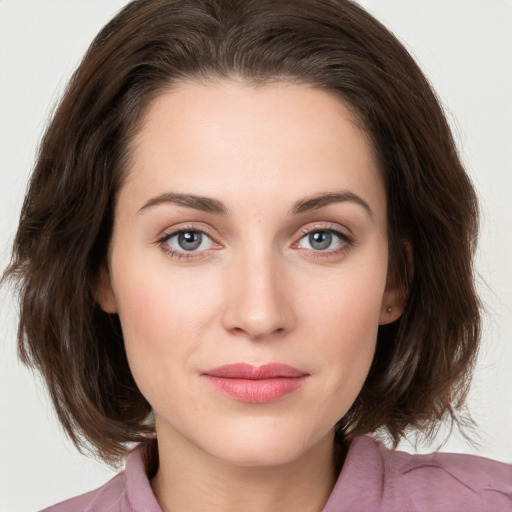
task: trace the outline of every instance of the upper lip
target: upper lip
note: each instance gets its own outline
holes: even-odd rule
[[[237,363],[220,366],[201,373],[204,375],[223,378],[258,380],[277,378],[294,378],[306,376],[308,373],[288,365],[279,363],[271,363],[260,365],[254,365],[246,363]]]

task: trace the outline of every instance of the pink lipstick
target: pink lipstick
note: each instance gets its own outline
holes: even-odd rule
[[[250,403],[265,403],[274,401],[300,388],[310,375],[305,372],[284,364],[272,363],[259,366],[243,363],[222,366],[206,371],[201,374],[213,388],[237,400]]]

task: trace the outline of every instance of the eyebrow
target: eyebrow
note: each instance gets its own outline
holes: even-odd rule
[[[299,214],[308,211],[322,208],[334,203],[349,202],[359,205],[365,209],[368,214],[372,217],[373,213],[367,202],[359,196],[349,191],[342,191],[338,192],[321,193],[311,197],[302,199],[295,203],[291,210],[291,214]]]
[[[228,208],[220,201],[216,199],[192,194],[174,193],[165,193],[150,199],[139,209],[139,213],[158,205],[171,203],[177,205],[210,213],[225,214],[229,212]],[[372,211],[367,202],[357,195],[349,191],[342,191],[340,192],[333,192],[316,194],[315,196],[302,199],[296,202],[290,211],[291,214],[297,215],[305,212],[322,208],[335,203],[349,202],[357,204],[364,208],[370,216],[373,216]]]
[[[215,199],[192,194],[170,193],[166,193],[150,199],[144,203],[144,204],[139,210],[140,213],[152,207],[162,204],[167,204],[169,203],[210,213],[224,214],[228,213],[227,207],[221,202]]]

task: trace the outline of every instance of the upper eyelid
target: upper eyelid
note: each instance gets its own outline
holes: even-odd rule
[[[332,233],[336,236],[341,239],[343,243],[352,245],[353,241],[353,237],[349,235],[338,229],[329,228],[327,229],[318,229],[318,228],[303,232],[302,236],[300,237],[298,241],[294,242],[293,245],[298,244],[301,240],[315,232],[328,232]]]
[[[317,222],[304,226],[299,230],[304,235],[317,231],[332,231],[340,234],[346,237],[350,238],[354,236],[351,230],[347,227],[341,225],[337,223],[327,222]]]
[[[213,239],[215,236],[212,232],[212,230],[206,227],[194,225],[190,224],[191,225],[184,224],[182,226],[164,229],[161,233],[157,238],[157,242],[168,239],[173,236],[180,233],[187,232],[198,232],[206,235]]]
[[[166,253],[177,258],[183,258],[191,260],[201,258],[201,253],[207,253],[211,247],[200,251],[187,251],[183,249],[172,248],[168,242],[177,235],[184,232],[197,232],[208,237],[214,245],[221,246],[206,230],[198,228],[197,226],[185,226],[165,231],[154,243]]]
[[[301,236],[292,243],[292,247],[298,245],[302,239],[314,232],[325,231],[333,233],[340,238],[340,248],[323,251],[313,251],[316,253],[321,254],[325,257],[335,254],[357,244],[357,240],[352,231],[343,225],[331,222],[316,222],[312,224],[304,226],[301,230]],[[311,249],[304,248],[303,251],[311,251]]]
[[[325,232],[332,233],[341,238],[347,240],[352,239],[349,235],[338,229],[334,229],[331,228],[327,229],[317,229],[309,230],[303,233],[303,235],[299,238],[301,239],[312,234],[312,233],[321,232]]]

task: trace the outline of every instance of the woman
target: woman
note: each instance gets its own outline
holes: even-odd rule
[[[101,489],[49,510],[295,510],[468,510],[502,510],[510,506],[511,467],[483,460],[441,455],[418,459],[388,451],[364,434],[384,428],[397,442],[409,427],[429,431],[447,414],[455,420],[465,398],[480,334],[479,305],[473,286],[472,262],[477,226],[476,196],[458,159],[445,118],[428,84],[408,54],[382,26],[354,4],[337,1],[178,2],[141,0],[128,5],[97,37],[73,79],[46,134],[25,203],[8,276],[18,277],[22,301],[20,355],[43,373],[61,421],[77,445],[85,438],[106,461],[120,460],[129,442],[141,443],[129,457],[127,471]]]

